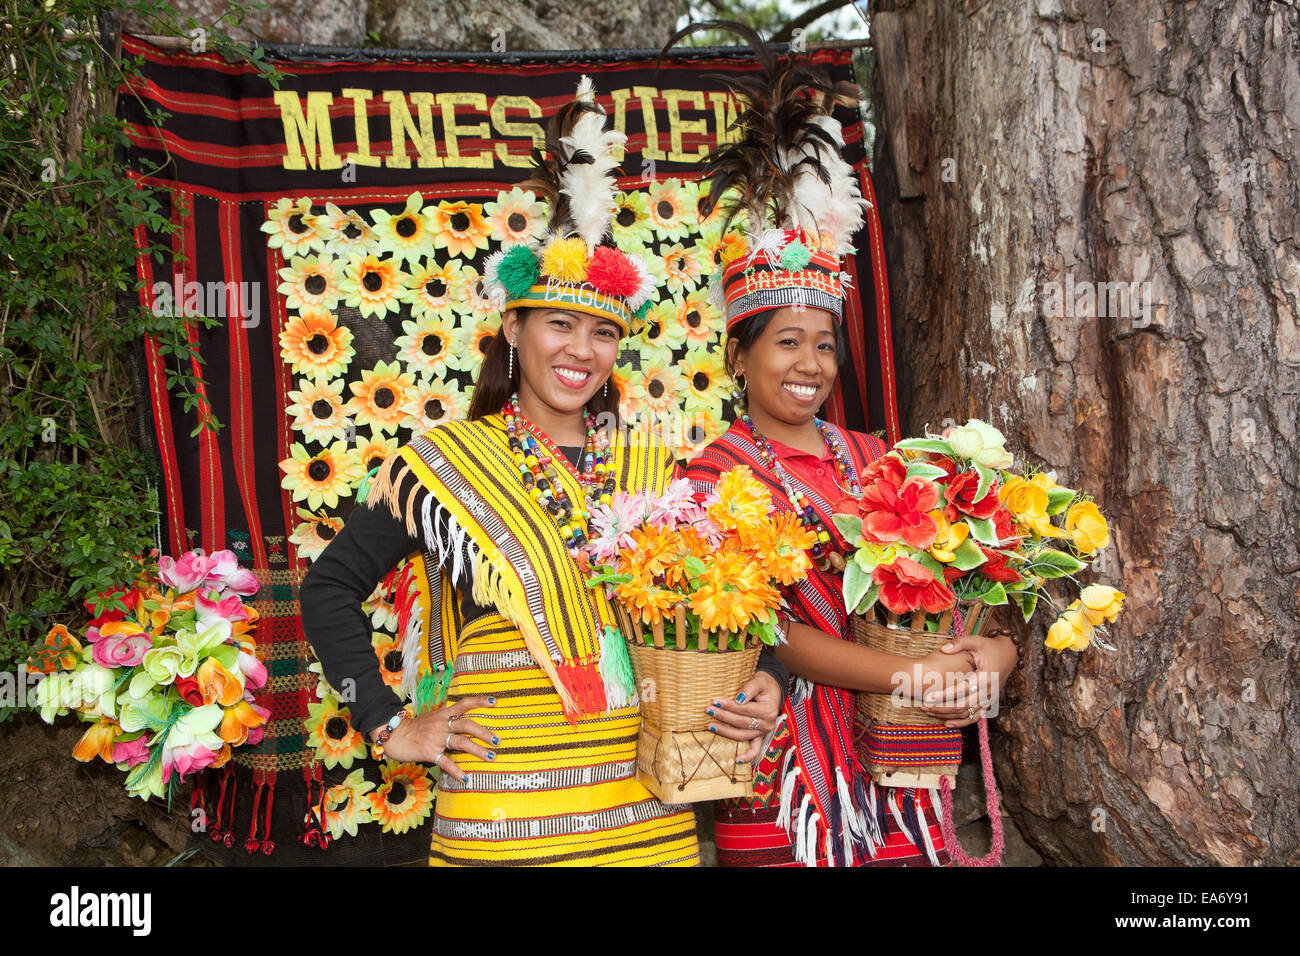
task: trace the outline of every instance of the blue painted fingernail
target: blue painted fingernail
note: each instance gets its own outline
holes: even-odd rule
[[[742,692],[736,696],[736,702],[742,702],[746,699],[746,695]]]
[[[706,712],[708,715],[713,716],[714,712],[713,708],[708,708],[707,707]]]
[[[492,738],[492,743],[495,747],[495,745],[499,745],[500,741],[499,736],[495,735]]]
[[[494,705],[496,702],[496,698],[493,696],[489,696],[487,699],[487,703],[490,705]]]
[[[490,761],[495,760],[496,754],[490,751],[487,753],[487,757]]]
[[[717,729],[715,725],[710,725],[709,728],[710,731],[716,733]]]
[[[721,704],[720,700],[717,700],[713,701],[713,706],[715,707],[719,707],[722,705]]]

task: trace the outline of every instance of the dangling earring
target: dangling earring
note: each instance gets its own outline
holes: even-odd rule
[[[736,386],[732,394],[733,402],[737,404],[742,404],[745,399],[745,394],[747,383],[744,373],[741,373],[734,377]]]
[[[604,399],[608,400],[608,392],[609,380],[607,379],[603,387],[603,395]]]
[[[508,362],[508,381],[513,382],[513,368],[515,347],[513,342],[511,342],[510,346]]]

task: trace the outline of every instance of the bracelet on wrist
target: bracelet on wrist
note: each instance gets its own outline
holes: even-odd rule
[[[381,729],[376,740],[371,747],[372,756],[377,761],[384,760],[384,746],[396,729],[404,719],[408,719],[412,716],[408,709],[403,708],[389,720],[385,727]]]

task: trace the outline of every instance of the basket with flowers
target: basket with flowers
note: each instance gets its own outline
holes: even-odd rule
[[[44,675],[33,690],[34,704],[45,723],[72,711],[91,725],[73,748],[73,756],[84,763],[98,757],[126,772],[125,789],[141,799],[171,794],[175,782],[206,767],[220,767],[230,759],[232,748],[260,741],[269,712],[255,703],[252,692],[264,686],[268,675],[250,635],[259,615],[244,599],[260,588],[255,574],[239,566],[234,552],[226,550],[207,555],[197,548],[178,558],[140,559],[133,584],[102,594],[99,602],[86,601],[87,613],[108,606],[87,624],[79,640],[62,625],[54,626],[28,663],[29,669]]]
[[[811,564],[807,552],[814,539],[791,514],[774,515],[769,491],[743,466],[726,473],[713,492],[695,493],[689,480],[677,479],[659,496],[621,493],[592,514],[593,538],[588,548],[593,586],[603,584],[612,600],[629,655],[643,716],[638,745],[638,777],[665,802],[679,803],[746,795],[752,791],[752,766],[736,762],[745,745],[708,732],[707,707],[721,695],[733,695],[753,675],[762,644],[777,644],[777,611],[782,605],[779,588],[804,579]]]
[[[833,521],[853,551],[844,572],[843,589],[855,641],[883,651],[917,659],[933,652],[957,635],[981,634],[996,607],[1013,603],[1028,621],[1042,602],[1059,612],[1045,643],[1054,650],[1084,650],[1094,644],[1114,650],[1102,637],[1123,606],[1124,594],[1103,584],[1084,585],[1076,578],[1110,542],[1107,521],[1087,494],[1057,485],[1052,475],[1041,471],[1016,471],[1000,431],[973,418],[940,434],[904,440],[865,470],[861,496],[841,502]],[[937,753],[933,739],[944,734],[943,721],[927,715],[917,702],[929,689],[909,680],[891,694],[859,693],[864,765],[880,786],[937,786],[945,792],[945,823],[951,823],[947,794],[960,760],[960,738],[937,760],[920,755]],[[1079,589],[1077,599],[1062,607],[1045,585],[1053,579],[1069,579]],[[991,780],[985,724],[979,723],[986,782]],[[930,743],[909,747],[908,735]]]

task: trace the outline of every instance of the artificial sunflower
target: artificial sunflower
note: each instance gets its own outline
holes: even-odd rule
[[[505,248],[539,239],[545,231],[546,221],[546,205],[536,199],[532,192],[515,187],[510,190],[499,192],[496,200],[483,204],[483,213],[491,235]]]
[[[306,519],[296,526],[289,539],[291,543],[295,545],[298,557],[314,561],[343,527],[343,518],[324,514],[316,514],[307,509],[297,508],[298,517]]]
[[[658,258],[663,264],[664,282],[670,294],[677,294],[688,289],[694,289],[701,278],[702,270],[694,246],[685,246],[680,243],[675,243],[662,252]]]
[[[463,419],[468,411],[468,405],[458,387],[454,384],[439,380],[417,383],[404,407],[408,417],[406,425],[418,434],[444,422]]]
[[[695,249],[704,276],[711,276],[721,270],[723,265],[745,251],[745,239],[733,230],[713,236],[702,236]]]
[[[374,241],[371,247],[375,252],[391,254],[394,263],[406,262],[413,265],[424,253],[430,242],[433,232],[433,225],[428,211],[422,211],[423,197],[417,191],[409,196],[403,209],[395,215],[381,209],[375,209],[372,214],[374,221]]]
[[[448,362],[448,366],[470,375],[471,379],[476,379],[483,360],[490,345],[500,328],[501,319],[498,313],[458,329],[456,353]]]
[[[674,455],[684,461],[690,461],[714,440],[727,430],[727,425],[720,415],[710,409],[687,411],[680,420],[681,429],[673,448]]]
[[[317,681],[317,685],[315,691],[315,697],[322,700],[331,695],[337,698],[339,696],[329,683],[323,674],[323,667],[319,661],[314,661],[308,665],[308,672],[316,675]]]
[[[352,333],[348,328],[340,326],[332,312],[318,307],[302,308],[300,315],[291,317],[279,337],[282,359],[291,365],[294,373],[311,377],[334,378],[345,373],[354,354]]]
[[[679,364],[687,389],[685,408],[689,411],[702,410],[721,416],[722,406],[729,387],[729,378],[724,367],[721,351],[697,347],[689,350]]]
[[[392,761],[386,761],[381,771],[382,781],[378,788],[368,795],[374,819],[381,824],[382,832],[399,834],[404,833],[420,825],[430,814],[434,800],[432,781],[426,768],[414,763],[403,764]]]
[[[301,256],[324,249],[327,232],[317,216],[311,213],[311,200],[306,196],[296,200],[281,198],[268,215],[268,220],[261,225],[260,230],[269,234],[267,244],[268,248],[279,248],[284,257]]]
[[[686,345],[691,348],[709,346],[714,342],[723,325],[720,312],[711,304],[708,291],[704,289],[695,289],[671,301],[675,307],[674,318],[683,331],[683,337]]]
[[[397,362],[377,362],[375,369],[362,371],[362,381],[349,383],[353,396],[345,410],[356,418],[357,423],[383,433],[394,433],[405,421],[407,414],[403,409],[415,384],[414,375],[403,371]]]
[[[326,235],[324,250],[327,255],[346,260],[362,253],[374,239],[374,231],[368,222],[355,210],[343,210],[331,202],[326,202],[327,214],[320,221]]]
[[[280,487],[293,491],[293,501],[306,500],[309,509],[319,509],[322,503],[331,508],[337,507],[339,497],[348,493],[361,477],[360,464],[344,442],[338,441],[313,456],[300,443],[293,443],[291,450],[291,457],[280,462],[280,467],[285,473]]]
[[[429,210],[433,232],[434,247],[438,249],[446,248],[451,255],[473,257],[477,251],[488,249],[490,228],[483,216],[483,206],[477,203],[441,201]]]
[[[389,312],[398,312],[407,276],[392,259],[381,259],[372,254],[351,259],[337,285],[347,305],[358,308],[363,316],[383,319]]]
[[[292,258],[287,267],[278,270],[279,277],[283,280],[277,287],[277,291],[286,296],[285,303],[287,308],[301,311],[309,307],[332,310],[344,296],[343,280],[338,274],[336,260],[327,257],[306,256]]]
[[[655,359],[642,365],[640,386],[644,393],[642,404],[643,410],[655,418],[665,418],[678,412],[687,386],[682,379],[681,368],[677,365]]]
[[[382,678],[389,687],[396,689],[400,688],[402,680],[403,657],[402,652],[402,639],[376,630],[372,635],[372,645],[379,663]]]
[[[396,339],[397,357],[409,372],[431,377],[443,375],[448,361],[454,351],[455,329],[454,323],[450,318],[425,315],[402,322],[403,334]]]
[[[647,198],[648,212],[653,234],[661,240],[674,241],[683,239],[690,231],[689,224],[697,215],[693,190],[677,178],[671,178],[650,186]]]
[[[627,192],[620,192],[615,195],[615,209],[612,225],[612,232],[617,246],[625,252],[625,243],[647,246],[654,239],[653,226],[650,218],[647,194],[642,190]]]
[[[320,703],[308,703],[309,717],[304,720],[304,726],[308,733],[307,744],[315,749],[315,756],[329,769],[339,766],[349,770],[354,760],[365,758],[367,749],[364,737],[351,723],[350,713],[334,696],[326,696]]]
[[[380,467],[387,458],[397,450],[398,444],[396,437],[390,437],[379,435],[366,440],[358,440],[356,453],[364,474],[368,474]]]
[[[396,631],[399,621],[396,607],[393,601],[388,595],[385,586],[381,583],[362,604],[362,611],[370,616],[372,628],[388,631]]]
[[[454,259],[442,264],[431,263],[407,276],[401,299],[410,304],[412,318],[440,318],[454,316],[454,302],[465,298],[464,286],[467,279],[464,263]]]
[[[374,822],[369,794],[374,788],[374,784],[364,779],[364,769],[358,768],[350,773],[343,782],[327,789],[323,797],[321,827],[334,839],[340,839],[344,833],[356,837],[358,825]]]
[[[628,396],[633,381],[639,377],[639,372],[629,364],[618,363],[612,368],[609,380],[611,388],[616,388],[620,399],[620,416],[626,420],[635,408],[628,403]]]
[[[651,347],[667,352],[681,348],[686,342],[686,328],[678,319],[679,305],[674,300],[665,298],[651,306],[646,315],[646,325],[639,339]]]
[[[487,290],[485,280],[471,267],[467,272],[463,288],[470,315],[476,320],[496,315],[501,311],[505,301],[499,301]]]
[[[301,432],[308,441],[325,444],[342,438],[347,427],[348,420],[344,412],[344,402],[342,397],[343,379],[337,379],[331,382],[316,377],[297,391],[290,391],[287,396],[294,401],[285,412],[294,419],[291,428]]]

